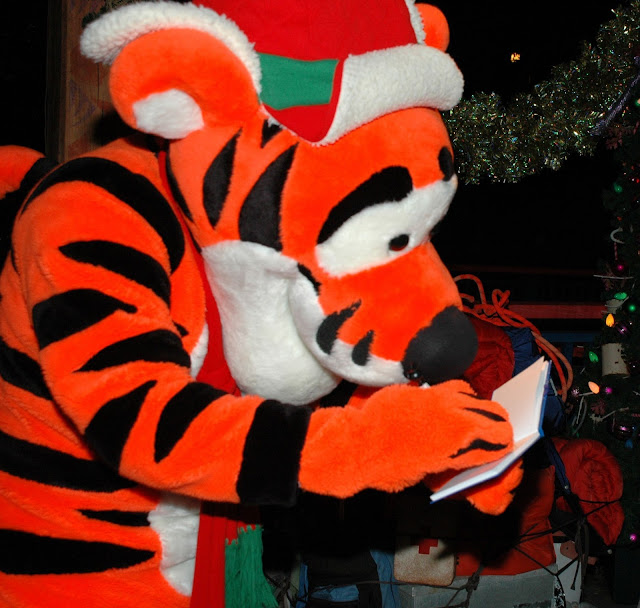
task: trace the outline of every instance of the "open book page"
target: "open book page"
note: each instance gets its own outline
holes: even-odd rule
[[[542,421],[544,409],[544,399],[550,371],[550,363],[541,356],[537,361],[494,391],[492,399],[502,405],[509,415],[514,437],[514,448],[510,453],[498,460],[462,471],[443,486],[436,492],[431,495],[431,502],[436,501],[493,478],[502,473],[542,436]]]

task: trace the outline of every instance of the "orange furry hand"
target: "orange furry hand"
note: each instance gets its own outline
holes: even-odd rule
[[[459,493],[465,498],[477,509],[485,513],[492,515],[499,515],[508,507],[513,498],[513,493],[520,483],[523,475],[523,470],[521,461],[517,461],[499,476],[493,479]]]
[[[312,414],[305,444],[301,455],[299,483],[304,490],[346,498],[368,487],[388,491],[397,491],[417,483],[427,474],[464,469],[498,459],[512,449],[512,431],[507,414],[499,404],[477,398],[466,382],[450,381],[427,389],[407,385],[386,387],[374,393],[361,408],[329,408],[317,410]]]
[[[482,512],[491,515],[499,515],[507,508],[512,501],[514,492],[522,480],[523,472],[521,461],[519,459],[500,475],[492,479],[450,496],[450,500],[465,499],[477,509]],[[423,483],[433,492],[438,490],[460,472],[452,470],[425,476]]]

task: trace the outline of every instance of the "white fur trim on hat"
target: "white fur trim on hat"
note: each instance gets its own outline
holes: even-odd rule
[[[461,73],[451,57],[438,49],[418,44],[404,46],[374,51],[360,55],[352,55],[345,61],[341,89],[336,112],[332,125],[327,134],[319,144],[327,144],[336,140],[346,133],[378,117],[391,112],[412,107],[426,107],[442,110],[449,110],[457,104],[462,96],[464,81]]]
[[[415,4],[415,0],[405,0],[409,13],[411,24],[416,35],[417,42],[421,44],[425,44],[426,37],[424,29],[424,24],[420,12]]]
[[[258,56],[249,40],[233,21],[205,7],[160,0],[156,2],[141,2],[128,5],[108,13],[88,25],[81,36],[81,50],[84,55],[97,62],[111,64],[128,43],[145,34],[165,29],[178,28],[189,28],[208,33],[225,44],[246,66],[252,78],[256,91],[260,93],[261,70]]]

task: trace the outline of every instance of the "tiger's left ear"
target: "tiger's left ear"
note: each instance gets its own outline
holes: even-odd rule
[[[243,32],[229,19],[199,6],[160,1],[134,3],[107,14],[87,26],[81,40],[81,51],[92,60],[112,64],[109,83],[112,101],[121,118],[135,129],[169,139],[180,139],[208,124],[241,126],[258,110],[261,72],[259,59]]]

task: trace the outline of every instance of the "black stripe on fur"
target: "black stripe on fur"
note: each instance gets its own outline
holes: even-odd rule
[[[41,368],[37,362],[27,355],[19,351],[8,346],[5,341],[0,338],[0,377],[10,384],[29,392],[34,396],[46,399],[51,399],[51,394],[44,380]]]
[[[108,192],[142,216],[145,220],[158,234],[164,243],[169,256],[171,270],[174,271],[178,266],[185,252],[185,243],[183,231],[175,214],[169,203],[157,188],[144,176],[133,172],[116,162],[99,158],[86,157],[69,161],[48,175],[36,188],[23,208],[23,212],[35,199],[41,193],[56,184],[78,181],[93,184]],[[90,213],[89,200],[87,212]]]
[[[305,440],[311,412],[309,407],[285,405],[273,400],[266,400],[257,409],[244,446],[242,465],[236,487],[241,502],[252,504],[264,504],[292,505],[296,500],[300,454]]]
[[[471,451],[476,450],[480,450],[489,452],[500,451],[508,446],[504,444],[493,443],[482,439],[475,439],[468,447],[462,448],[457,452],[451,456],[452,460]]]
[[[6,194],[0,203],[0,267],[6,258],[11,246],[11,234],[14,222],[20,208],[31,190],[36,184],[41,179],[50,171],[55,168],[56,163],[46,158],[39,158],[25,175],[22,180],[18,189]]]
[[[167,403],[163,410],[157,425],[155,441],[155,461],[159,462],[168,456],[188,429],[195,418],[208,406],[213,402],[227,393],[214,388],[207,384],[194,382],[187,385],[172,398]]]
[[[38,303],[33,307],[32,314],[34,329],[41,349],[51,344],[78,333],[94,325],[119,310],[132,314],[137,312],[137,307],[93,289],[77,289],[58,294]]]
[[[11,530],[0,530],[0,572],[17,575],[67,574],[101,572],[113,569],[124,569],[143,563],[154,557],[154,553],[150,551],[104,542],[64,539],[38,535],[30,532]]]
[[[46,485],[88,492],[109,493],[128,488],[135,487],[135,483],[119,476],[110,468],[101,462],[77,458],[69,454],[41,445],[17,438],[0,431],[0,470],[16,477]]]
[[[153,380],[147,382],[126,394],[111,400],[104,404],[95,415],[85,430],[85,437],[90,445],[104,461],[115,469],[119,469],[122,452],[148,393],[158,381]]]
[[[239,231],[241,240],[260,244],[278,251],[283,250],[280,235],[280,214],[283,190],[294,158],[296,146],[292,146],[279,155],[266,169],[254,185],[245,200],[239,215]]]
[[[232,176],[238,138],[241,133],[236,133],[225,145],[212,162],[205,174],[203,184],[203,201],[205,209],[210,225],[215,228],[219,220],[228,195]]]
[[[116,342],[103,349],[91,358],[79,371],[97,371],[137,361],[173,363],[188,368],[190,367],[190,357],[184,349],[180,338],[173,332],[166,330],[156,330]]]
[[[142,527],[149,526],[148,512],[144,512],[111,510],[99,510],[81,509],[80,511],[86,518],[106,522],[124,526],[137,527]]]
[[[170,281],[165,271],[160,263],[150,256],[132,247],[109,241],[98,240],[90,241],[76,241],[60,247],[60,251],[68,258],[80,262],[90,264],[104,268],[131,280],[149,289],[169,305],[170,301]]]

